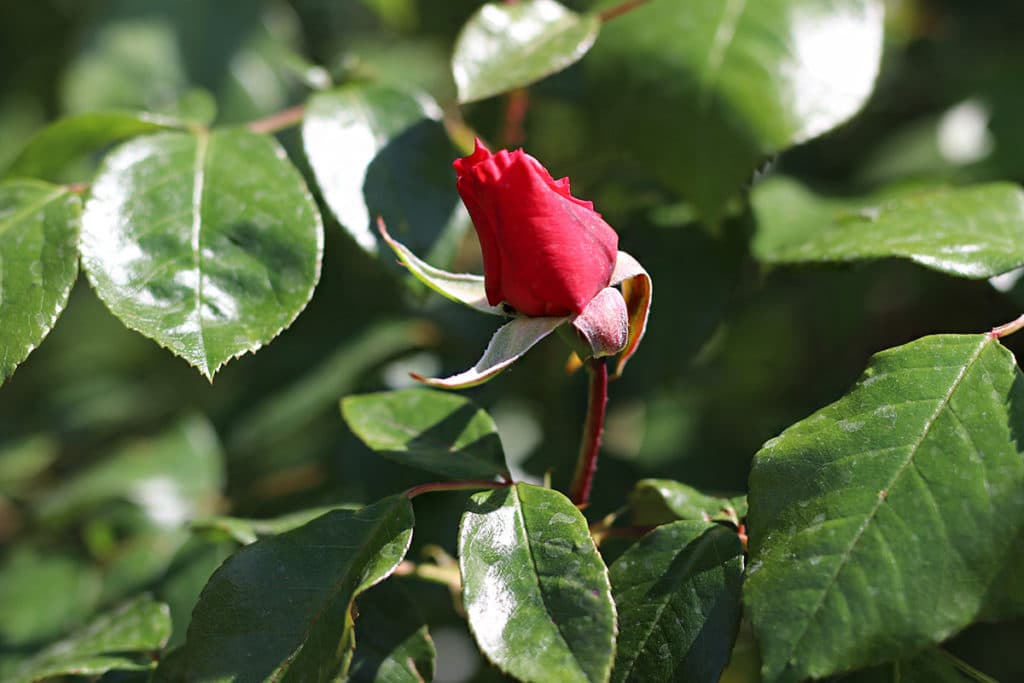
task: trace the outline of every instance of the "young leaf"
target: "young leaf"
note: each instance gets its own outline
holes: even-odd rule
[[[616,560],[609,570],[618,615],[620,632],[611,680],[617,683],[629,681],[648,682],[685,680],[694,683],[716,683],[728,661],[739,625],[743,559],[743,551],[736,532],[723,526],[703,521],[679,521],[659,527],[644,537]]]
[[[632,510],[633,524],[640,526],[655,526],[678,520],[693,520],[726,521],[736,524],[747,514],[747,504],[744,496],[728,498],[707,495],[687,485],[667,479],[646,479],[637,482],[630,500]]]
[[[143,112],[122,111],[87,112],[61,119],[34,135],[13,162],[5,174],[9,177],[14,175],[57,181],[65,180],[63,171],[73,162],[98,151],[109,145],[132,137],[174,128],[181,127],[181,123],[169,117]]]
[[[493,421],[489,415],[463,396],[417,388],[389,392],[347,397],[341,401],[342,414],[350,429],[370,448],[403,463],[456,479],[488,479],[497,476],[509,478],[500,439]]]
[[[950,275],[969,278],[988,278],[1024,265],[1024,192],[1015,184],[997,183],[960,188],[939,188],[881,199],[833,200],[817,196],[794,181],[783,178],[773,178],[759,185],[754,191],[752,200],[758,223],[758,232],[754,244],[755,253],[765,262],[778,264],[851,261],[898,257]]]
[[[359,615],[355,625],[358,645],[354,655],[348,680],[354,683],[421,683],[433,680],[435,652],[425,621],[410,596],[393,579],[377,585],[360,597],[357,604]]]
[[[209,380],[227,360],[260,348],[291,323],[308,302],[319,276],[323,234],[319,215],[301,177],[274,139],[235,128],[212,132],[169,132],[138,138],[116,148],[102,164],[83,214],[82,251],[84,268],[102,301],[129,327],[150,337],[191,363]]]
[[[81,676],[98,677],[110,671],[138,671],[155,668],[156,662],[150,655],[160,650],[170,637],[171,623],[168,607],[147,597],[141,597],[112,611],[99,616],[84,628],[67,639],[54,644],[24,662],[14,671],[9,683],[29,683],[62,676]]]
[[[769,441],[756,457],[750,479],[749,527],[751,559],[743,594],[762,648],[764,679],[769,682],[821,677],[902,657],[945,638],[972,622],[984,609],[987,596],[1008,556],[1010,542],[1024,525],[1024,469],[1019,432],[1024,425],[1024,382],[1012,355],[990,335],[932,336],[875,355],[861,380],[847,395]]]
[[[0,385],[10,376],[14,370],[47,335],[66,304],[78,271],[78,257],[77,244],[81,206],[79,198],[63,188],[36,181],[11,180],[0,183]]]
[[[371,221],[381,215],[393,228],[422,253],[434,246],[448,229],[459,204],[450,163],[456,153],[439,121],[441,114],[439,106],[424,94],[414,95],[388,86],[365,83],[353,83],[312,96],[309,102],[302,130],[305,151],[325,201],[342,226],[365,251],[375,254],[379,250]]]
[[[416,375],[415,378],[431,386],[448,389],[468,388],[488,381],[517,360],[537,343],[549,335],[570,318],[566,317],[518,317],[499,328],[490,341],[481,358],[473,367],[461,373],[445,378],[424,378]]]
[[[389,575],[403,558],[411,541],[413,522],[412,506],[404,496],[391,496],[359,511],[334,510],[294,530],[258,541],[241,549],[224,563],[211,578],[195,607],[186,645],[188,680],[221,681],[334,681],[346,673],[353,645],[352,601],[364,591]]]
[[[597,132],[606,134],[621,148],[624,159],[640,159],[647,170],[665,183],[682,190],[706,222],[715,223],[723,216],[724,208],[765,156],[820,135],[857,113],[871,93],[880,64],[883,36],[883,3],[878,0],[693,0],[685,2],[647,2],[615,19],[584,63],[596,86],[611,94],[601,99],[605,128]]]
[[[564,683],[606,681],[611,667],[616,631],[616,617],[607,571],[590,535],[585,518],[567,498],[555,491],[524,484],[473,495],[460,524],[459,539],[460,566],[464,589],[463,598],[471,629],[483,653],[503,671],[525,682],[543,683],[556,680]]]
[[[525,0],[514,4],[492,2],[484,5],[468,20],[457,39],[452,60],[452,68],[458,91],[459,102],[464,103],[483,99],[536,82],[579,61],[593,45],[600,29],[600,22],[597,16],[576,14],[553,0]]]

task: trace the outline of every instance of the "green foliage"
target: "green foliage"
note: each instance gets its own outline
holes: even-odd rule
[[[1024,155],[1020,3],[883,2],[879,0],[523,0],[516,2],[249,0],[44,0],[0,9],[0,46],[8,52],[0,94],[0,680],[18,681],[432,681],[632,681],[1022,681],[1015,650],[1024,616],[1024,396],[1017,362],[1024,296]],[[616,228],[622,248],[610,286],[621,288],[631,325],[602,425],[603,394],[584,401],[579,357],[551,337],[573,336],[570,317],[532,318],[487,303],[480,253],[450,165],[479,138],[495,150],[520,144]],[[573,459],[603,434],[592,494],[578,505]],[[472,397],[410,386],[415,380],[443,389],[475,387]]]

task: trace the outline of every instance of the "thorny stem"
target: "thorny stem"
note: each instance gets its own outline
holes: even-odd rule
[[[1014,333],[1024,328],[1024,315],[1023,315],[1010,322],[993,328],[988,334],[995,339],[999,339]]]
[[[628,0],[618,5],[609,8],[601,12],[598,16],[602,22],[606,22],[616,18],[648,2],[648,0]]]
[[[274,133],[293,126],[301,122],[305,112],[305,104],[299,104],[263,118],[252,121],[247,124],[247,128],[254,133]]]
[[[578,506],[585,506],[589,499],[602,434],[607,403],[608,372],[605,358],[586,360],[586,365],[590,379],[588,407],[575,474],[570,490],[570,500]]]
[[[514,482],[508,481],[478,480],[464,480],[462,481],[438,482],[426,483],[409,488],[406,492],[406,497],[411,500],[420,494],[436,491],[451,491],[473,489],[491,489],[502,488],[510,485]]]

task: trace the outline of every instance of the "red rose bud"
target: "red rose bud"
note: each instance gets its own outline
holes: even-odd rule
[[[470,214],[478,235],[483,255],[486,297],[491,306],[504,302],[526,316],[559,316],[581,313],[590,301],[609,284],[616,262],[618,246],[618,236],[593,208],[593,203],[571,197],[568,177],[556,181],[536,159],[520,150],[493,154],[477,140],[474,153],[453,163],[458,176],[457,189]]]

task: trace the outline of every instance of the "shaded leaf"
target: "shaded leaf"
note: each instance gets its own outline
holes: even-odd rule
[[[497,476],[509,478],[501,442],[494,423],[490,416],[471,401],[461,396],[418,388],[346,397],[341,403],[342,414],[350,429],[370,448],[403,463],[456,479],[488,479]]]
[[[671,188],[681,189],[707,223],[718,223],[729,199],[735,196],[765,156],[826,132],[857,112],[871,93],[880,62],[883,33],[883,4],[876,0],[697,0],[690,2],[654,0],[616,18],[584,62],[604,109],[602,134],[615,143],[625,160],[645,169]]]
[[[930,649],[912,657],[856,672],[838,679],[842,683],[967,683],[971,681],[988,683],[989,679],[966,675],[962,669],[958,667],[959,661],[948,653],[940,649]]]
[[[11,180],[0,183],[0,385],[4,382],[16,368],[47,335],[65,306],[78,272],[78,256],[77,243],[81,208],[80,199],[63,188],[36,181],[24,180]]]
[[[138,138],[119,146],[104,160],[85,207],[82,238],[83,265],[100,298],[129,327],[152,338],[189,362],[209,380],[228,359],[259,349],[290,324],[307,304],[319,276],[323,237],[319,215],[301,177],[272,138],[235,128],[207,133],[164,133]]]
[[[465,24],[455,44],[452,65],[459,101],[463,103],[484,99],[513,89],[526,86],[564,69],[582,58],[594,43],[600,29],[600,22],[597,16],[576,14],[553,0],[525,0],[517,3],[489,3],[480,8]]]
[[[440,108],[426,95],[414,95],[389,86],[358,82],[316,94],[309,100],[302,131],[305,150],[326,203],[343,227],[363,249],[370,253],[377,253],[378,245],[372,221],[381,215],[403,239],[422,251],[435,247],[448,230],[459,229],[451,223],[456,210],[462,211],[455,190],[454,175],[450,164],[455,152],[440,121]]]
[[[1010,550],[1007,543],[1024,525],[1024,467],[1019,430],[1024,423],[1024,383],[1012,355],[989,335],[931,336],[875,355],[861,380],[847,395],[768,441],[756,457],[751,475],[749,525],[751,559],[743,595],[761,644],[765,681],[795,681],[882,663],[938,643],[977,618]],[[850,611],[852,605],[871,606]]]
[[[616,631],[616,615],[607,572],[590,535],[586,520],[575,506],[559,492],[524,484],[477,494],[470,499],[459,529],[459,552],[464,602],[471,630],[484,654],[502,670],[520,680],[539,683],[556,680],[566,682],[607,680],[612,661]]]
[[[392,579],[372,588],[359,598],[356,631],[357,644],[348,681],[356,683],[420,683],[433,680],[435,651],[424,620],[410,596]]]
[[[63,173],[69,165],[114,143],[133,137],[172,128],[181,127],[181,123],[170,117],[144,112],[119,111],[85,113],[63,118],[48,126],[33,136],[8,168],[6,175],[11,176],[17,175],[55,181],[68,180]]]
[[[338,505],[311,508],[295,511],[273,518],[260,519],[220,516],[201,519],[193,523],[193,528],[199,530],[212,530],[222,532],[239,544],[246,545],[253,543],[263,537],[272,536],[295,529],[331,511],[339,509],[358,510],[361,506],[356,505]]]
[[[263,539],[241,549],[220,567],[204,589],[194,611],[186,645],[187,668],[189,680],[220,681],[332,681],[346,674],[353,644],[351,605],[356,596],[389,575],[403,558],[411,541],[413,521],[412,506],[404,496],[392,496],[358,511],[334,510],[295,530]]]
[[[171,632],[171,622],[167,606],[148,597],[142,597],[98,617],[84,628],[67,639],[54,644],[21,664],[13,674],[12,683],[27,683],[65,675],[99,676],[110,671],[148,670],[155,667],[156,661],[150,655],[160,650],[168,640]]]
[[[738,525],[739,521],[747,515],[747,505],[745,496],[723,497],[708,495],[682,483],[665,479],[645,479],[636,483],[630,499],[633,523],[639,526],[655,526],[678,520],[692,520],[725,521]]]
[[[857,200],[838,200],[819,197],[789,178],[774,178],[759,185],[753,193],[752,200],[758,223],[758,232],[754,244],[755,255],[769,263],[845,262],[892,257],[905,258],[929,268],[952,275],[970,278],[988,278],[1024,265],[1024,191],[1011,183],[996,183],[971,187],[933,189],[895,197]]]
[[[645,536],[616,560],[609,569],[619,621],[620,632],[611,680],[616,682],[633,681],[641,682],[676,681],[716,683],[729,659],[739,626],[741,610],[740,599],[743,565],[743,550],[735,531],[713,523],[698,521],[679,521],[660,527]]]

